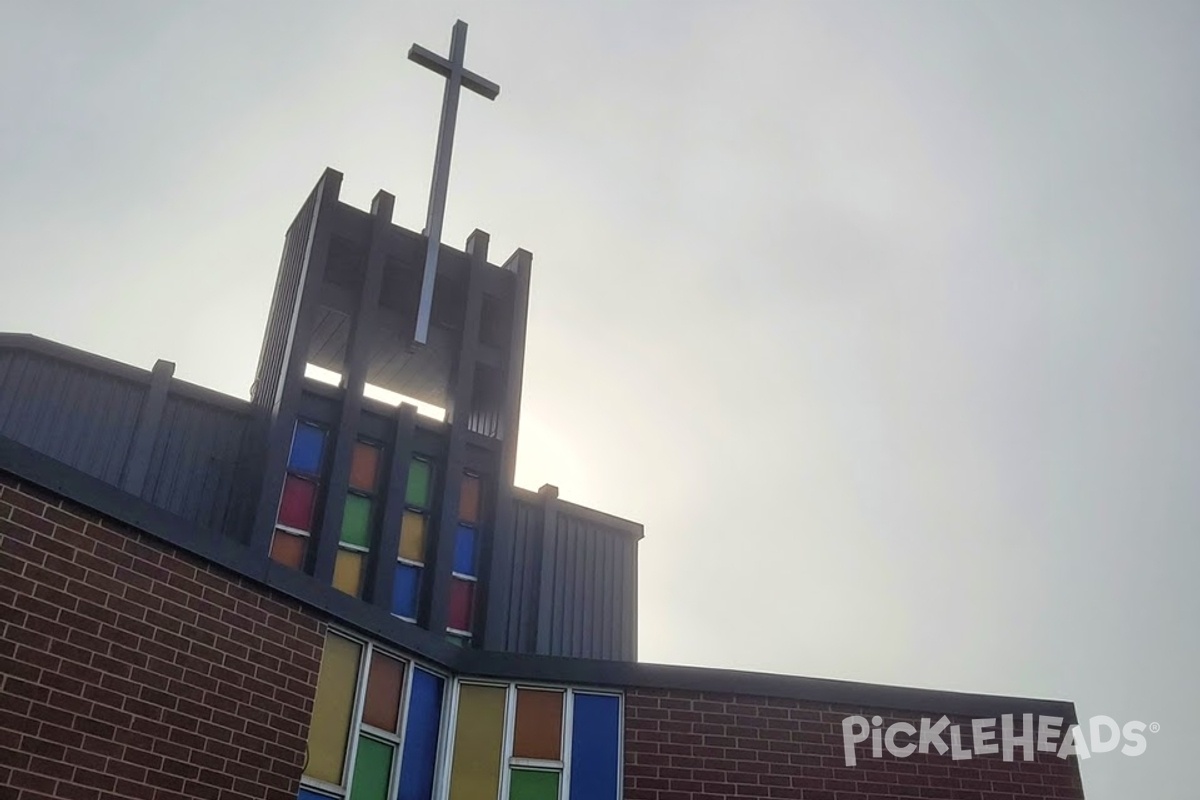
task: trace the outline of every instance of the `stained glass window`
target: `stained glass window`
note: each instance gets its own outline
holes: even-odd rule
[[[392,613],[407,620],[415,621],[418,613],[420,586],[426,560],[431,516],[430,509],[434,478],[433,463],[426,456],[416,455],[409,461],[405,495],[405,508],[402,517],[393,588],[393,604]]]
[[[298,800],[431,800],[437,765],[445,679],[371,643],[332,631],[327,634],[309,729],[307,758]],[[389,795],[389,787],[399,783],[399,793]],[[366,681],[365,691],[359,691],[360,681]]]
[[[300,419],[295,426],[277,516],[277,521],[270,548],[270,557],[278,563],[297,569],[303,569],[311,536],[315,526],[316,510],[327,435],[322,427]]]
[[[621,710],[619,695],[562,688],[475,684],[468,680],[460,683],[452,730],[449,800],[491,800],[498,797],[498,787],[506,787],[508,800],[597,800],[619,800]],[[563,784],[569,774],[569,787]]]
[[[379,481],[379,470],[382,457],[382,449],[371,443],[359,440],[354,443],[349,480],[350,489],[345,498],[333,584],[339,590],[357,597],[363,591],[367,556],[371,548],[373,536],[372,532],[376,502],[375,492]]]

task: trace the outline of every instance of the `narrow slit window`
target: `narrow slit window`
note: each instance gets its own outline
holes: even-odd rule
[[[321,476],[325,459],[327,433],[324,428],[304,420],[298,420],[295,425],[277,514],[276,525],[270,545],[270,558],[276,562],[298,570],[304,570],[311,537],[315,527]]]

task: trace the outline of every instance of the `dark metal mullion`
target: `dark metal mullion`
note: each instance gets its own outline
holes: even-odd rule
[[[372,578],[365,596],[372,603],[390,612],[393,600],[393,581],[397,560],[400,536],[400,529],[406,507],[405,498],[409,469],[413,454],[416,407],[409,404],[401,404],[396,412],[395,433],[388,470],[383,484],[386,488],[381,494],[379,547],[373,559]]]
[[[388,228],[391,224],[394,197],[380,190],[373,199],[371,209],[372,231],[357,312],[353,317],[348,343],[339,421],[334,442],[334,452],[322,524],[317,541],[313,575],[320,582],[329,583],[332,579],[346,496],[349,490],[349,471],[363,400],[363,392],[375,325],[385,262]]]

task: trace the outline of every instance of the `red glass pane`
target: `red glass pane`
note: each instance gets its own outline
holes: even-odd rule
[[[458,579],[451,579],[449,610],[448,627],[470,633],[473,608],[473,598],[475,583]]]
[[[316,484],[291,475],[286,475],[279,512],[278,523],[298,530],[311,531],[313,512],[316,494]]]

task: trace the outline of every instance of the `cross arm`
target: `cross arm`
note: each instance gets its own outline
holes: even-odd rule
[[[412,44],[408,54],[408,59],[448,79],[452,73],[454,65],[448,60],[417,44]],[[466,69],[460,69],[461,81],[463,86],[490,100],[495,100],[501,88],[496,84]]]

